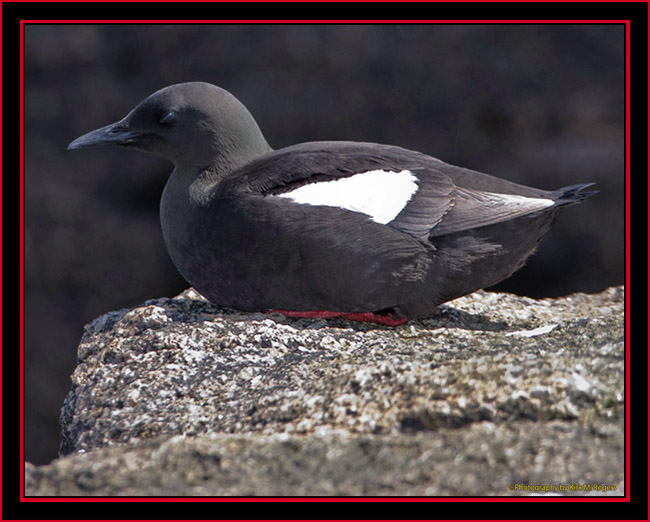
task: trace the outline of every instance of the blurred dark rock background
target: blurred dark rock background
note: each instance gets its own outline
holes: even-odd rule
[[[525,268],[495,289],[538,298],[599,291],[624,282],[624,28],[620,25],[30,25],[25,27],[25,263],[26,459],[38,465],[56,457],[59,437],[58,415],[76,362],[76,349],[85,323],[111,310],[133,306],[151,298],[175,295],[187,287],[167,256],[159,227],[157,203],[172,165],[135,151],[102,149],[67,153],[66,145],[78,135],[120,119],[143,98],[166,85],[193,80],[208,81],[230,90],[250,109],[274,149],[304,141],[334,139],[385,142],[428,153],[445,161],[544,189],[594,181],[601,193],[578,207],[567,208]]]

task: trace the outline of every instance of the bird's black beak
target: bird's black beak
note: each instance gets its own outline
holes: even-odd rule
[[[68,150],[87,148],[111,145],[128,145],[134,143],[142,134],[142,132],[131,130],[125,122],[122,120],[93,131],[92,131],[77,138],[68,145]]]

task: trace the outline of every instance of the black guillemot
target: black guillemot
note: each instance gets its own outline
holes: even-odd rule
[[[68,149],[113,145],[130,147],[171,160],[175,167],[162,194],[160,216],[165,243],[178,270],[195,289],[217,305],[244,311],[277,311],[293,317],[336,317],[398,326],[409,318],[429,317],[441,303],[500,282],[524,265],[564,204],[577,203],[596,192],[583,190],[593,183],[574,185],[551,191],[532,188],[446,163],[427,155],[399,147],[372,143],[336,141],[308,142],[273,151],[246,107],[227,91],[208,83],[192,82],[165,87],[145,99],[122,120],[78,137]]]

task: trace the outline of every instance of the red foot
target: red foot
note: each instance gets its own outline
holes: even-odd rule
[[[343,319],[354,321],[375,323],[387,326],[397,326],[405,323],[409,319],[405,318],[396,318],[389,314],[383,315],[370,312],[362,313],[351,313],[328,311],[298,311],[276,310],[271,310],[271,312],[279,313],[291,318],[322,318],[326,319],[335,317],[339,317]]]

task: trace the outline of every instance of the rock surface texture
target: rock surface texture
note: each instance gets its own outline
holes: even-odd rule
[[[143,306],[107,313],[87,326],[78,350],[78,363],[62,413],[62,457],[45,466],[26,465],[26,495],[212,495],[216,496],[351,495],[624,495],[625,344],[623,287],[614,287],[598,295],[574,294],[563,298],[539,300],[483,291],[452,301],[435,316],[393,328],[336,320],[289,319],[276,314],[250,314],[221,310],[190,289],[176,298],[147,301]]]

